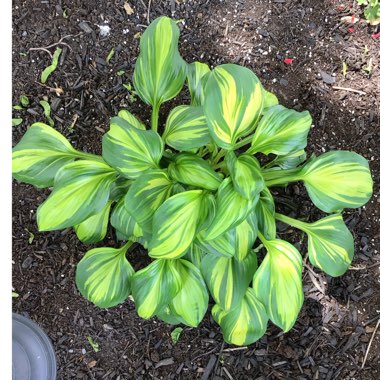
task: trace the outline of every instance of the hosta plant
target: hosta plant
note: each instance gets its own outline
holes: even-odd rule
[[[194,327],[202,321],[212,296],[212,316],[221,328],[225,341],[237,345],[250,344],[264,335],[269,320],[285,332],[291,329],[303,304],[302,277],[303,258],[295,246],[277,237],[276,220],[286,223],[306,233],[308,240],[308,258],[312,264],[332,276],[341,276],[348,268],[354,255],[354,241],[340,214],[344,208],[357,208],[368,202],[372,192],[372,180],[367,161],[360,155],[347,151],[332,151],[307,159],[305,150],[312,121],[309,111],[298,112],[278,104],[276,96],[265,89],[251,70],[235,64],[224,64],[211,69],[201,62],[185,63],[178,50],[179,27],[169,17],[160,17],[151,23],[141,37],[140,54],[135,65],[133,81],[137,94],[152,110],[150,125],[146,125],[125,109],[111,119],[109,131],[102,138],[102,156],[78,151],[57,131],[41,122],[33,124],[13,150],[13,174],[16,179],[40,187],[53,187],[52,193],[37,209],[37,221],[40,232],[72,227],[81,241],[91,244],[104,240],[111,223],[121,244],[117,247],[100,247],[89,250],[79,262],[76,272],[76,284],[82,295],[102,309],[123,303],[131,294],[139,315],[146,319],[155,316],[170,324],[183,324]],[[302,181],[314,205],[329,215],[317,221],[298,220],[277,212],[271,187]],[[152,262],[136,272],[128,260],[128,250],[135,244],[143,244]],[[174,107],[165,120],[159,120],[160,105],[179,94],[185,84],[189,92],[190,103]]]

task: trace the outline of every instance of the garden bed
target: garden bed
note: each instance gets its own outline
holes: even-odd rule
[[[27,95],[31,103],[23,110],[14,110],[13,115],[24,120],[12,130],[15,145],[31,123],[46,120],[38,101],[47,100],[51,106],[51,116],[57,130],[67,137],[76,148],[97,154],[101,153],[101,138],[108,129],[108,120],[124,107],[148,122],[151,109],[137,98],[129,88],[138,51],[139,37],[150,21],[163,14],[181,20],[180,52],[188,63],[199,59],[211,66],[231,62],[249,67],[257,74],[266,88],[276,94],[283,105],[300,110],[309,110],[314,120],[306,152],[318,154],[332,149],[353,150],[368,159],[375,184],[373,198],[361,209],[344,211],[344,219],[355,237],[356,253],[351,269],[341,278],[332,278],[307,265],[303,272],[305,303],[294,329],[285,334],[271,323],[265,336],[253,345],[239,348],[225,344],[218,326],[208,313],[198,329],[184,327],[177,343],[173,343],[171,336],[172,327],[154,318],[147,321],[138,317],[130,300],[119,306],[106,310],[99,309],[84,299],[75,287],[75,266],[90,247],[117,244],[115,235],[110,231],[103,243],[89,247],[79,242],[72,229],[39,233],[35,218],[37,206],[50,194],[48,189],[39,190],[30,185],[13,181],[13,289],[19,296],[13,299],[13,310],[28,316],[43,327],[52,340],[57,355],[58,379],[355,379],[370,380],[380,378],[380,333],[374,334],[380,314],[380,255],[379,140],[380,39],[376,27],[367,25],[359,8],[351,8],[352,1],[238,0],[234,1],[146,0],[122,1],[13,1],[13,105],[18,104],[20,95]],[[275,195],[285,210],[316,220],[323,214],[314,207],[300,183],[276,190]],[[41,71],[52,63],[47,49],[52,54],[57,46],[63,48],[58,67],[45,84],[40,84]],[[280,225],[279,232],[283,239],[291,239],[305,256],[305,238]],[[129,260],[137,271],[150,259],[142,248],[135,248]],[[160,119],[162,125],[171,107],[189,100],[185,92],[163,106]],[[361,370],[370,340],[374,336],[364,366]],[[98,344],[98,352],[90,345],[88,337]],[[347,73],[342,73],[343,61],[347,66]],[[340,21],[346,15],[349,22]]]

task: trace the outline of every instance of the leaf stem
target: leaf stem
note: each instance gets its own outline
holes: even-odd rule
[[[267,245],[268,241],[260,231],[258,231],[258,236],[261,242],[262,242],[265,247],[267,247]]]
[[[295,182],[301,179],[301,177],[300,173],[302,168],[291,168],[293,169],[270,170],[263,170],[262,173],[263,176],[267,187],[278,185],[285,185],[290,182]]]
[[[130,247],[131,247],[134,242],[132,241],[127,241],[126,244],[125,244],[121,247],[120,248],[120,254],[126,254],[126,253]]]
[[[151,124],[152,130],[156,131],[157,133],[158,129],[158,125],[159,111],[160,105],[154,104],[153,107],[151,118]]]
[[[221,149],[215,157],[212,163],[213,166],[217,164],[220,160],[220,159],[224,157],[227,152],[226,150],[222,149]]]
[[[291,226],[301,230],[304,231],[307,225],[306,223],[296,219],[283,215],[284,214],[275,213],[275,218],[280,221],[285,223]]]
[[[234,146],[234,150],[236,150],[252,142],[252,135],[250,135],[246,137],[239,142]]]

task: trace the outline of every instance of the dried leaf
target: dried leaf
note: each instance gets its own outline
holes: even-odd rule
[[[355,16],[345,16],[340,18],[341,22],[349,24],[354,24],[358,22],[359,22],[360,19]]]
[[[126,12],[128,15],[132,15],[134,12],[132,8],[128,2],[125,2],[124,4],[124,8]]]

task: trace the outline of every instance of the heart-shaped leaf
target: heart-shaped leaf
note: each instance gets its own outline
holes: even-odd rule
[[[227,64],[218,66],[209,74],[205,88],[204,110],[211,136],[219,147],[229,150],[232,150],[239,138],[249,134],[253,131],[262,111],[264,94],[262,85],[256,75],[250,70],[244,67],[233,64]]]
[[[221,327],[224,339],[227,343],[234,344],[239,346],[252,344],[263,336],[266,332],[268,320],[264,305],[257,299],[252,288],[248,288],[245,295],[238,305],[234,308],[232,310],[226,311],[217,304],[215,304],[212,310],[212,314],[214,319]]]
[[[132,267],[125,257],[126,251],[132,243],[128,243],[119,249],[105,247],[97,248],[88,251],[78,264],[76,271],[76,283],[79,290],[84,297],[99,307],[103,308],[107,308],[123,303],[130,293],[131,289],[131,281],[134,271]]]

